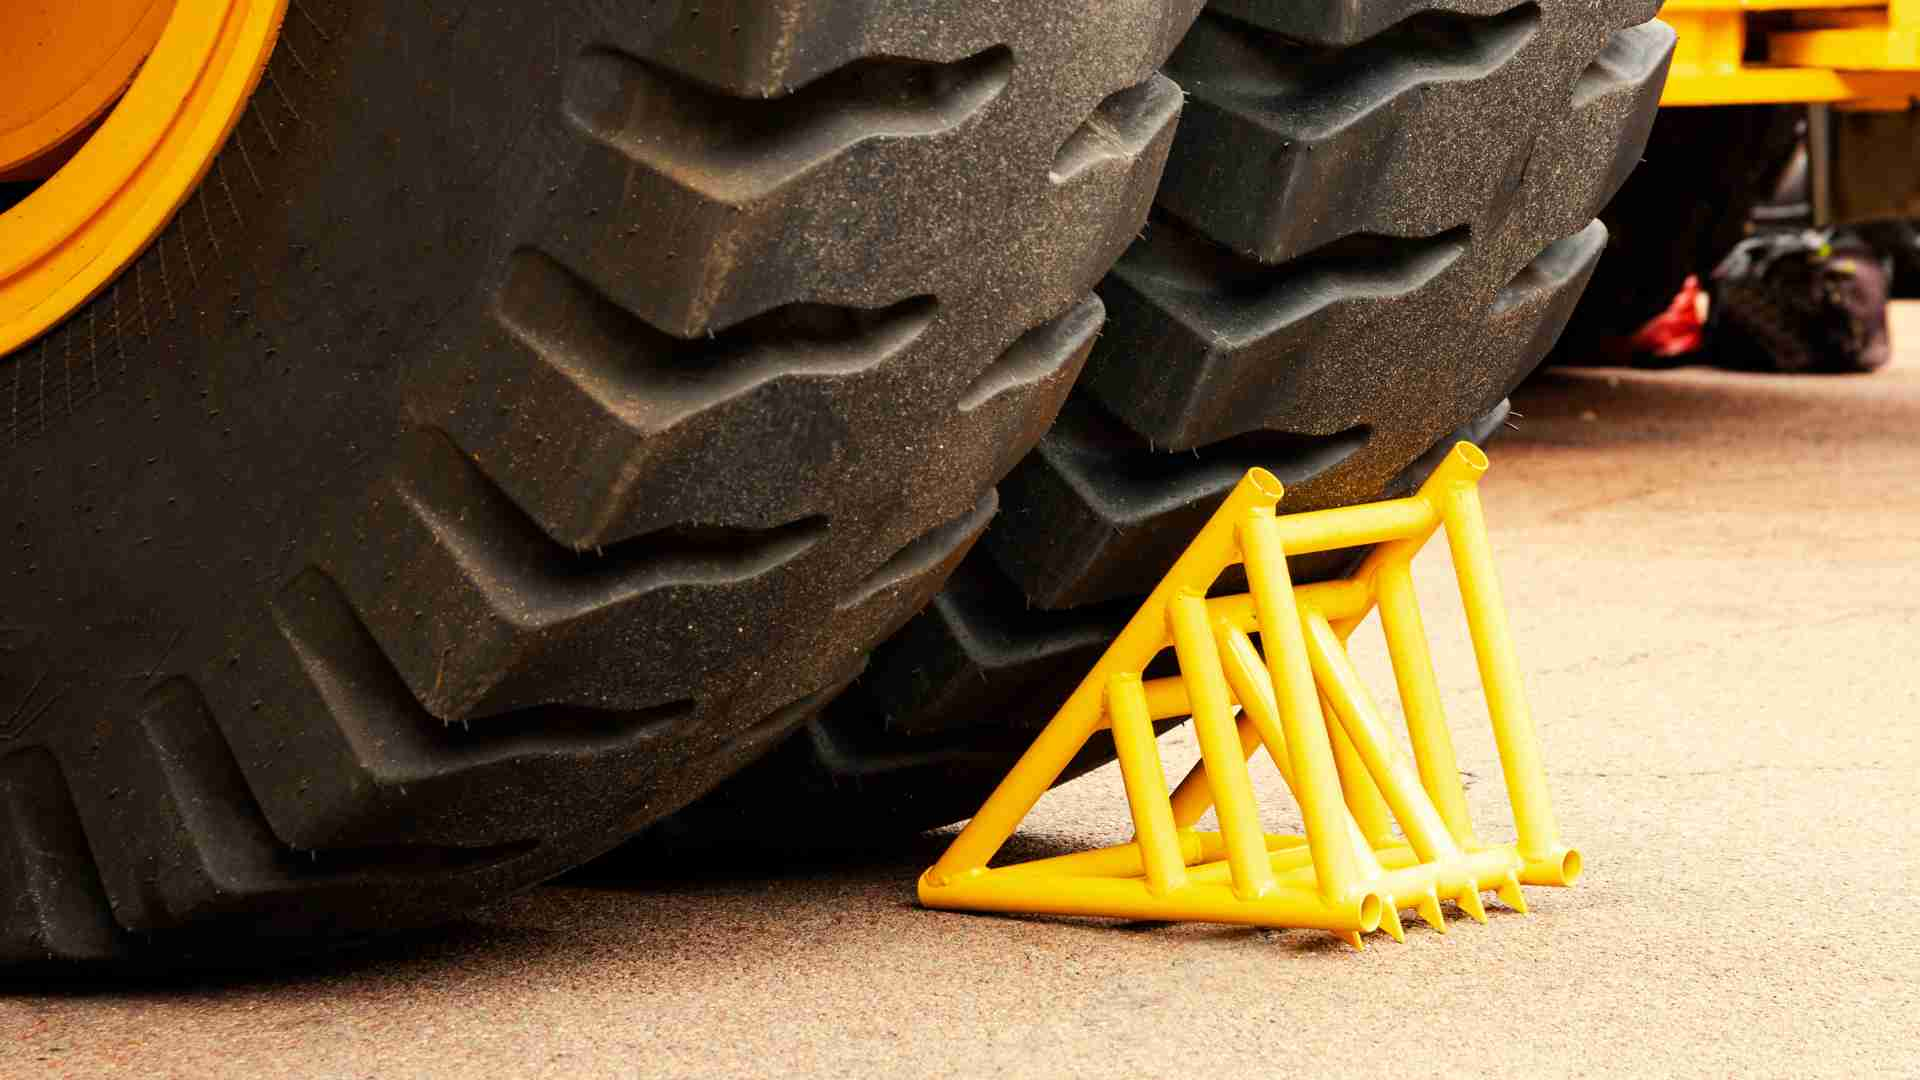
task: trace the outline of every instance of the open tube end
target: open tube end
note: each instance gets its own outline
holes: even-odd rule
[[[1476,475],[1485,473],[1489,466],[1488,458],[1480,448],[1468,441],[1459,441],[1455,445],[1451,454]]]
[[[1264,496],[1277,501],[1284,495],[1284,485],[1268,470],[1261,467],[1253,467],[1247,474],[1247,480]]]
[[[1520,874],[1522,884],[1567,887],[1576,883],[1584,871],[1583,857],[1575,848],[1556,848],[1539,857],[1526,859]]]
[[[1362,897],[1360,904],[1360,932],[1369,933],[1379,929],[1383,916],[1383,905],[1380,895],[1369,893]]]
[[[1583,863],[1581,854],[1576,850],[1568,848],[1561,860],[1561,879],[1564,884],[1570,886],[1576,883],[1582,874],[1583,870]]]

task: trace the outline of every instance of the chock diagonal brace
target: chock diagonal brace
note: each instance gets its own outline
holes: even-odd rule
[[[1403,941],[1400,910],[1409,908],[1443,933],[1442,898],[1484,923],[1483,889],[1524,913],[1521,884],[1569,886],[1581,875],[1581,856],[1560,841],[1486,535],[1478,488],[1488,460],[1476,446],[1461,441],[1413,497],[1277,517],[1283,487],[1267,470],[1254,468],[1238,483],[1039,736],[918,886],[920,902],[931,908],[1325,929],[1360,948],[1362,934],[1381,928]],[[1447,535],[1514,818],[1517,843],[1485,843],[1471,822],[1411,577],[1411,558],[1442,527]],[[989,868],[1002,845],[1094,733],[1111,730],[1136,836],[1130,844]],[[1408,761],[1348,658],[1345,640],[1377,606],[1406,716],[1413,760]],[[1305,835],[1268,835],[1261,826],[1246,759],[1263,745],[1298,803]],[[1169,793],[1152,723],[1184,716],[1193,718],[1202,761]],[[1374,544],[1351,578],[1298,586],[1291,583],[1286,556]],[[1214,581],[1233,564],[1245,566],[1245,594],[1208,598]],[[1181,674],[1147,681],[1141,673],[1170,645]],[[1220,831],[1197,832],[1194,825],[1212,807]]]

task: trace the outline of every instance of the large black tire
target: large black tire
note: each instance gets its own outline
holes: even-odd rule
[[[1595,217],[1640,159],[1675,39],[1651,0],[1461,0],[1302,4],[1284,0],[1214,0],[1166,66],[1189,95],[1149,228],[1099,288],[1110,318],[1058,423],[1000,487],[1001,512],[933,605],[876,652],[855,685],[787,744],[651,834],[673,848],[754,836],[852,838],[940,825],[971,813],[1246,467],[1264,464],[1289,486],[1282,510],[1305,510],[1411,490],[1454,437],[1487,437],[1505,416],[1503,398],[1551,349],[1607,240]],[[1337,552],[1294,567],[1301,578],[1329,574],[1352,557]],[[1110,745],[1096,738],[1068,775],[1110,758]]]
[[[1155,71],[1190,23],[1200,0],[932,5],[911,0],[705,0],[699,3],[433,5],[296,3],[258,95],[197,195],[119,283],[53,333],[0,362],[0,496],[7,512],[0,626],[0,968],[170,965],[427,922],[575,866],[693,798],[811,718],[863,669],[869,650],[924,606],[996,512],[995,484],[1044,433],[1084,362],[1104,311],[1089,291],[1144,223],[1180,106],[1179,89]]]

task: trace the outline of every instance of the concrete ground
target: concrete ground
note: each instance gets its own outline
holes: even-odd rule
[[[1497,445],[1485,497],[1564,832],[1586,852],[1587,876],[1575,890],[1529,889],[1530,916],[1497,909],[1485,927],[1456,916],[1446,937],[1416,926],[1404,947],[1376,934],[1358,954],[1323,934],[965,916],[917,909],[911,883],[942,841],[845,867],[791,871],[751,864],[690,877],[543,889],[491,908],[461,927],[280,975],[193,985],[0,999],[0,1076],[45,1076],[1152,1075],[1707,1074],[1750,1076],[1920,1074],[1920,839],[1920,348],[1910,347],[1893,369],[1865,378],[1779,378],[1707,372],[1550,374],[1517,398],[1518,428]],[[1503,798],[1440,543],[1417,566],[1477,820],[1504,826]],[[1044,799],[1018,841],[1026,854],[1064,852],[1129,836],[1115,772],[1090,775]],[[1257,767],[1274,829],[1293,825],[1269,765]],[[1164,740],[1172,769],[1196,754],[1185,728]],[[1920,309],[1901,308],[1896,339],[1920,343]],[[1360,659],[1390,698],[1377,644]]]

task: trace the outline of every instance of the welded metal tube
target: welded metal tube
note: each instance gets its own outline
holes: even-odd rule
[[[1191,693],[1195,728],[1233,874],[1235,893],[1245,899],[1260,897],[1271,887],[1273,878],[1265,855],[1264,834],[1231,707],[1231,702],[1214,639],[1209,630],[1204,594],[1186,591],[1169,600],[1169,620],[1177,656]]]
[[[1113,675],[1109,685],[1108,702],[1113,738],[1139,846],[1146,880],[1150,893],[1161,897],[1185,884],[1185,867],[1160,758],[1139,675],[1130,671]]]

